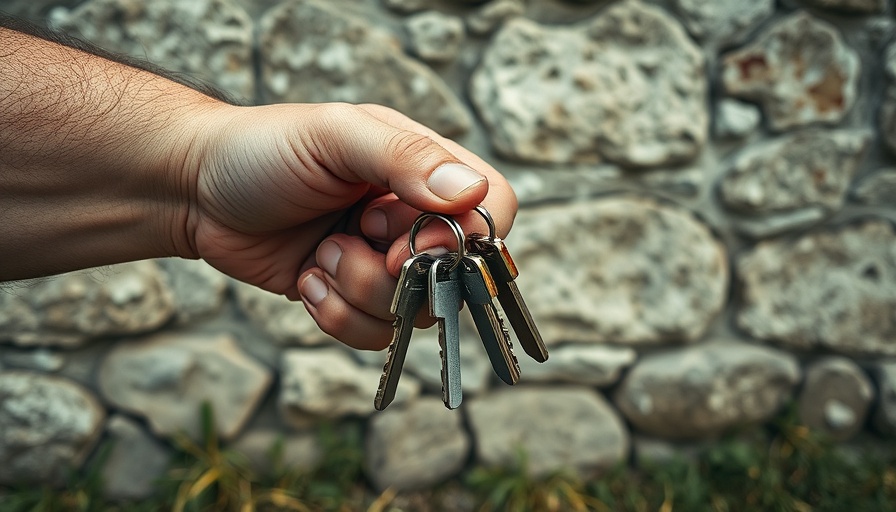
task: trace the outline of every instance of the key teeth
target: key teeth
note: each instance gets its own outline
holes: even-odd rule
[[[500,327],[503,335],[502,339],[506,346],[515,370],[518,376],[520,373],[520,368],[518,359],[513,350],[513,345],[508,328],[506,327],[504,319],[500,315],[496,315]],[[513,383],[514,385],[517,381],[516,379]]]

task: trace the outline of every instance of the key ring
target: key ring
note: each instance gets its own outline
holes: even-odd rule
[[[481,215],[485,220],[488,226],[489,232],[489,239],[494,240],[496,239],[496,229],[494,221],[491,215],[485,207],[479,204],[474,210]]]
[[[424,212],[417,218],[412,226],[410,233],[409,244],[410,252],[412,257],[418,255],[416,248],[416,237],[420,230],[423,226],[425,221],[431,218],[437,218],[442,220],[449,225],[457,238],[458,245],[457,256],[456,260],[448,271],[452,271],[458,267],[465,256],[465,237],[463,229],[457,221],[452,217],[438,213]]]

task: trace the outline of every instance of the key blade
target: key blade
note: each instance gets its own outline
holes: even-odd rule
[[[384,410],[394,400],[412,332],[412,328],[407,328],[403,318],[397,316],[393,323],[393,340],[388,347],[387,357],[379,383],[374,402],[376,410]]]
[[[514,330],[521,345],[526,354],[539,363],[547,361],[549,355],[542,337],[520,292],[514,280],[507,282],[498,282],[498,299],[506,316]]]
[[[459,267],[451,268],[457,260],[446,258],[440,258],[433,264],[430,274],[430,311],[432,316],[438,319],[441,368],[442,398],[447,408],[454,409],[458,407],[462,400],[462,391],[459,340],[460,336],[459,321],[459,309],[461,297]]]

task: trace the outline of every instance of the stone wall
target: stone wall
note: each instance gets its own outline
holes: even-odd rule
[[[32,18],[49,18],[56,26],[105,46],[207,79],[250,103],[321,101],[386,103],[460,141],[507,173],[523,205],[508,244],[523,272],[519,284],[552,351],[544,366],[523,361],[523,382],[513,389],[497,382],[468,321],[462,339],[465,403],[452,412],[440,405],[437,334],[417,331],[396,401],[386,412],[373,413],[373,398],[385,354],[351,352],[319,331],[302,306],[229,280],[199,261],[147,261],[12,285],[0,302],[0,483],[57,481],[67,466],[80,466],[103,438],[119,440],[104,471],[110,496],[142,496],[169,461],[171,437],[180,430],[197,436],[200,403],[212,402],[222,438],[259,461],[276,436],[283,436],[287,462],[308,466],[320,455],[313,436],[319,422],[362,418],[367,428],[366,472],[374,488],[410,489],[430,486],[474,464],[511,464],[522,447],[538,475],[563,467],[585,473],[632,458],[638,460],[711,439],[738,426],[764,422],[793,401],[803,421],[843,441],[861,435],[896,437],[896,54],[893,8],[889,0],[699,0],[637,1],[217,0],[5,0],[1,8]]]

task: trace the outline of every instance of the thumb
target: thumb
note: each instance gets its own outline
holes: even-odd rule
[[[405,203],[419,210],[455,214],[471,210],[484,199],[488,191],[488,181],[485,176],[462,162],[453,154],[425,134],[398,128],[378,119],[359,107],[347,104],[322,104],[310,128],[303,135],[312,138],[304,144],[308,151],[313,151],[315,159],[337,177],[350,182],[365,182],[391,191]]]

